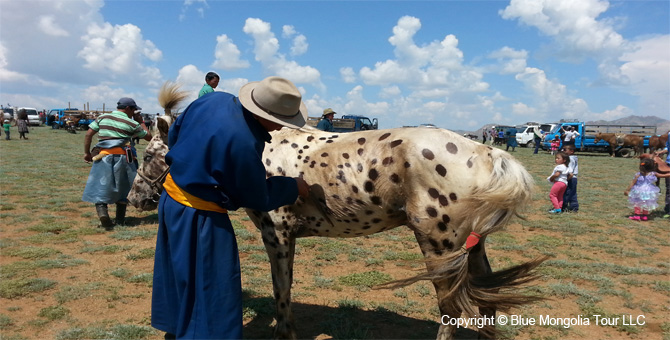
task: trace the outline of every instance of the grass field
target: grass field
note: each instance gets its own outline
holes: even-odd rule
[[[150,327],[150,305],[153,261],[157,224],[156,212],[139,212],[129,207],[129,225],[107,233],[99,228],[94,206],[80,199],[90,166],[83,161],[83,131],[75,135],[45,127],[32,128],[28,140],[18,140],[14,128],[12,141],[0,140],[0,339],[162,339],[163,334]],[[627,217],[630,211],[623,193],[638,168],[638,159],[609,158],[606,154],[578,154],[580,167],[579,184],[580,213],[549,215],[548,184],[545,179],[554,167],[553,157],[546,153],[532,155],[532,150],[519,148],[513,153],[533,175],[538,186],[534,201],[523,213],[525,220],[515,219],[506,229],[487,238],[489,259],[496,270],[545,254],[552,258],[540,267],[541,279],[525,293],[546,296],[548,300],[513,311],[507,316],[535,321],[535,325],[501,325],[502,338],[517,339],[670,339],[670,222],[657,211],[649,222],[632,222]],[[293,293],[298,334],[301,338],[376,339],[435,338],[440,317],[432,284],[423,282],[398,290],[375,290],[372,286],[389,280],[409,277],[422,268],[421,253],[412,233],[405,227],[372,236],[352,239],[307,238],[298,240]],[[245,338],[271,338],[274,309],[269,266],[260,235],[242,211],[230,212],[240,248],[244,291]],[[543,315],[559,321],[582,320],[580,325],[539,324]],[[474,332],[460,331],[458,336],[471,337]]]

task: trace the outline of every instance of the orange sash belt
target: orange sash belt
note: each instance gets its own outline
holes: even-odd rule
[[[173,180],[169,172],[166,177],[165,181],[163,185],[164,190],[176,201],[185,206],[191,207],[200,210],[210,211],[222,213],[227,213],[227,210],[223,208],[217,204],[213,202],[204,200],[192,195],[185,191],[176,184]]]
[[[101,149],[99,153],[99,155],[103,155],[103,156],[112,154],[121,155],[125,155],[126,152],[125,151],[123,147],[113,147],[115,148],[105,149]]]

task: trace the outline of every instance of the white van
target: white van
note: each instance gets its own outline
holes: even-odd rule
[[[537,128],[541,130],[543,136],[547,134],[557,124],[553,123],[540,124],[538,123],[529,122],[522,128],[521,132],[516,133],[516,139],[518,144],[522,146],[531,148],[535,147],[534,136],[534,132]]]
[[[14,111],[17,113],[21,111],[21,110],[25,110],[27,114],[28,118],[28,124],[31,125],[37,125],[37,126],[41,125],[41,120],[38,111],[34,108],[25,107],[21,107],[17,110]]]

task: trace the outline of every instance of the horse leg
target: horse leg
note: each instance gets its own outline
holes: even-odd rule
[[[414,233],[426,261],[426,267],[428,272],[433,272],[439,263],[438,259],[449,253],[451,249],[447,250],[444,246],[436,242],[426,234],[415,229]],[[453,279],[438,279],[432,280],[437,296],[438,304],[441,315],[441,319],[460,318],[462,311],[458,307],[447,299],[447,295],[453,284]],[[436,340],[442,340],[453,339],[457,326],[441,323],[437,335]]]
[[[293,277],[293,265],[295,250],[295,236],[284,226],[274,224],[267,213],[261,213],[258,217],[260,224],[256,224],[261,231],[262,237],[270,262],[272,275],[274,296],[276,305],[276,323],[274,334],[274,339],[297,339],[291,307],[291,288]],[[252,221],[257,222],[252,216]],[[249,214],[250,217],[255,214]]]

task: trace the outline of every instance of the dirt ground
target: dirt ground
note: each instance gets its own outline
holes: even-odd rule
[[[74,198],[58,203],[58,209],[37,203],[26,196],[4,191],[1,200],[0,278],[5,284],[21,280],[46,279],[55,282],[50,288],[0,299],[0,339],[162,338],[163,334],[157,331],[142,333],[94,333],[113,330],[119,325],[134,325],[150,331],[152,254],[156,240],[157,218],[154,212],[141,212],[129,207],[128,225],[107,233],[98,228],[93,205],[76,200],[81,192],[69,193]],[[544,211],[545,201],[537,201],[525,215],[526,221],[516,219],[503,231],[487,239],[487,253],[495,271],[544,255],[552,256],[540,269],[541,278],[527,292],[545,296],[547,300],[499,315],[536,321],[535,325],[502,325],[502,337],[517,339],[670,339],[670,268],[669,221],[657,218],[647,224],[629,223],[623,217],[593,218],[584,212],[551,218]],[[298,242],[292,296],[298,335],[303,339],[355,338],[378,339],[426,339],[436,337],[440,316],[434,290],[430,283],[423,282],[398,290],[380,290],[342,284],[339,278],[353,273],[380,272],[397,279],[413,276],[424,267],[416,257],[421,254],[412,233],[407,228],[401,227],[375,236],[350,239],[311,239],[306,243]],[[259,233],[242,211],[230,215],[239,225],[237,229],[241,258],[245,313],[244,337],[250,339],[271,339],[274,311],[269,264],[265,258]],[[85,169],[76,168],[71,191],[82,190],[86,174]],[[477,336],[473,329],[458,329],[457,338],[472,338]],[[618,325],[596,324],[594,314],[600,314]],[[51,316],[47,311],[56,307],[66,311],[63,316]],[[548,316],[549,325],[538,325],[541,316]],[[555,322],[579,322],[565,328]],[[64,225],[61,229],[52,227],[45,232],[43,226]],[[44,249],[50,250],[44,255],[34,255]]]
[[[110,246],[129,247],[129,251],[82,253],[81,247],[66,243],[48,245],[64,257],[82,259],[88,264],[78,266],[40,270],[39,277],[48,278],[57,282],[59,287],[94,287],[86,295],[61,304],[70,311],[69,317],[41,326],[37,316],[44,307],[59,305],[54,289],[45,292],[12,299],[2,299],[3,314],[10,315],[15,324],[2,330],[3,338],[54,339],[62,336],[62,331],[76,327],[104,327],[118,322],[150,326],[151,284],[128,284],[125,280],[108,275],[115,269],[124,268],[133,273],[152,273],[152,258],[130,261],[127,254],[155,246],[155,237],[126,240],[110,239],[109,235],[91,225],[91,218],[82,218],[78,212],[71,212],[66,218],[79,228],[88,228],[92,231],[80,243]],[[433,288],[429,285],[430,294],[424,296],[400,297],[391,290],[359,290],[353,287],[314,288],[313,273],[307,270],[313,261],[316,252],[299,248],[296,258],[293,308],[300,338],[326,339],[343,338],[336,333],[365,338],[387,339],[430,338],[435,336],[440,316],[437,312]],[[644,315],[645,329],[639,334],[623,332],[615,328],[595,325],[592,319],[590,325],[575,325],[566,330],[559,327],[520,327],[511,337],[520,339],[557,338],[620,338],[663,338],[662,324],[668,321],[669,294],[642,287],[630,287],[631,294],[654,306],[654,313],[644,312],[638,308],[628,309],[622,307],[621,297],[605,296],[600,304],[620,316],[631,315],[636,322],[639,315]],[[243,287],[266,293],[261,296],[246,296],[245,305],[260,306],[257,316],[245,319],[244,338],[268,338],[272,337],[273,307],[270,291],[270,282],[266,274],[266,287],[256,287],[248,275],[243,275]],[[584,314],[576,305],[574,296],[552,297],[548,301],[508,314],[535,317],[546,315],[557,318],[573,318]],[[320,276],[333,278],[352,273],[370,271],[366,266],[346,261],[346,254],[339,254],[337,259],[319,267]],[[408,298],[420,306],[405,313],[367,307],[359,309],[341,308],[337,303],[343,299],[353,299],[381,305],[389,300],[401,305]],[[396,279],[416,275],[416,266],[401,262],[388,262],[374,268]],[[526,228],[514,222],[505,231],[515,238],[523,239],[546,231]],[[130,218],[130,229],[155,230],[155,215],[148,215],[141,218]],[[511,254],[491,249],[488,254],[493,259],[504,257],[513,262],[528,260],[523,254]],[[22,226],[14,228],[6,226],[3,231],[15,240],[33,235]],[[384,247],[389,241],[379,237],[362,240],[373,248]],[[653,256],[658,260],[670,259],[670,252],[667,246]],[[460,329],[456,335],[460,338],[477,337],[472,330]],[[241,215],[234,218],[240,219],[250,233],[256,233],[255,227]],[[16,257],[0,256],[0,266],[18,261]],[[611,256],[607,263],[628,265],[627,261]],[[409,230],[397,230],[398,238],[412,238]],[[259,272],[269,273],[269,265],[255,262]],[[250,253],[241,253],[242,268],[249,263]],[[556,283],[556,279],[544,279],[538,285]],[[601,257],[601,253],[588,251],[585,256]],[[159,339],[162,335],[157,332],[146,338]],[[578,286],[590,282],[571,281]],[[408,251],[420,252],[417,246]],[[31,213],[27,210],[18,213]]]

